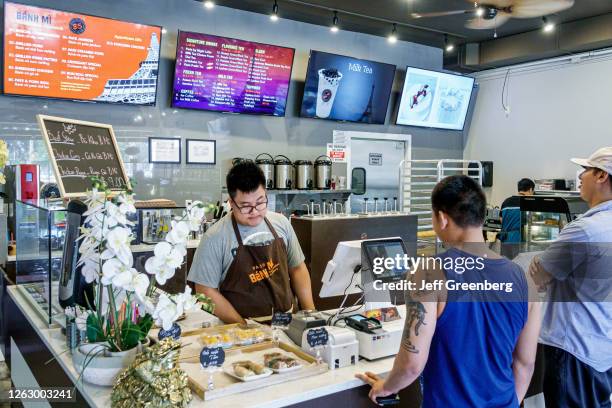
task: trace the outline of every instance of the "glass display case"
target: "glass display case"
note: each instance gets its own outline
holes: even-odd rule
[[[15,202],[16,284],[25,295],[42,319],[50,325],[53,321],[53,317],[62,312],[58,300],[58,289],[65,235],[66,221],[66,209],[61,202],[51,203],[47,201],[18,201]]]
[[[588,210],[588,206],[580,197],[572,196],[522,196],[520,201],[521,217],[521,238],[523,251],[535,251],[542,250],[549,246],[553,241],[557,239],[562,229],[570,222],[578,216]]]
[[[135,234],[136,240],[131,243],[135,244],[154,244],[163,241],[171,228],[171,221],[178,217],[182,217],[185,207],[158,207],[154,208],[138,208],[137,212],[132,220],[135,224]]]

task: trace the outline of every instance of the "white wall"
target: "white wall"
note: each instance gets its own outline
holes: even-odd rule
[[[498,206],[508,196],[515,193],[516,183],[521,177],[538,178],[559,178],[574,179],[577,167],[568,161],[570,157],[586,157],[599,147],[612,145],[612,56],[590,57],[583,56],[582,62],[558,61],[532,67],[512,67],[508,79],[506,105],[510,105],[510,112],[507,117],[501,105],[503,82],[507,69],[483,72],[476,77],[479,88],[472,123],[464,145],[464,159],[490,160],[494,161],[494,184],[487,192],[490,203]]]

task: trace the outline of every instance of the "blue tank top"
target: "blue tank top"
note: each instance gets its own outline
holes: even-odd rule
[[[459,274],[452,270],[445,270],[446,278],[458,282],[479,282],[502,283],[512,282],[512,293],[487,291],[478,301],[466,301],[465,292],[448,291],[448,299],[442,314],[438,319],[422,381],[423,389],[423,408],[440,407],[514,408],[519,406],[515,390],[512,366],[512,355],[519,336],[526,322],[528,313],[528,292],[526,278],[521,268],[507,259],[484,259],[484,267],[481,271],[473,270]],[[456,249],[451,249],[439,256],[443,258],[476,257]]]

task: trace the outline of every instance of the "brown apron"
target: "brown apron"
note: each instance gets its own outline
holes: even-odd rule
[[[268,219],[263,217],[274,238],[273,242],[262,246],[244,245],[235,219],[232,214],[232,224],[239,245],[233,261],[219,289],[221,294],[228,300],[243,318],[270,316],[273,310],[286,312],[292,310],[294,296],[290,286],[288,255],[285,243],[278,235]]]

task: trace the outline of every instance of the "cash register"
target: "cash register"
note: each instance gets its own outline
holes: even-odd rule
[[[382,322],[374,318],[369,318],[365,316],[368,311],[382,307],[389,307],[403,302],[403,293],[394,293],[387,291],[376,290],[373,283],[377,280],[387,283],[400,281],[405,278],[407,270],[399,268],[385,269],[381,274],[373,274],[374,259],[379,257],[394,258],[398,255],[402,256],[407,253],[406,247],[400,237],[382,239],[349,241],[340,242],[337,247],[333,259],[329,261],[322,279],[323,285],[320,292],[320,297],[337,296],[345,295],[362,291],[364,302],[356,311],[354,307],[342,307],[331,316],[329,320],[332,325],[346,325],[346,328],[354,332],[359,343],[359,355],[365,359],[372,360],[396,355],[399,350],[404,327],[405,315],[403,306],[398,308],[400,318],[394,321]]]

